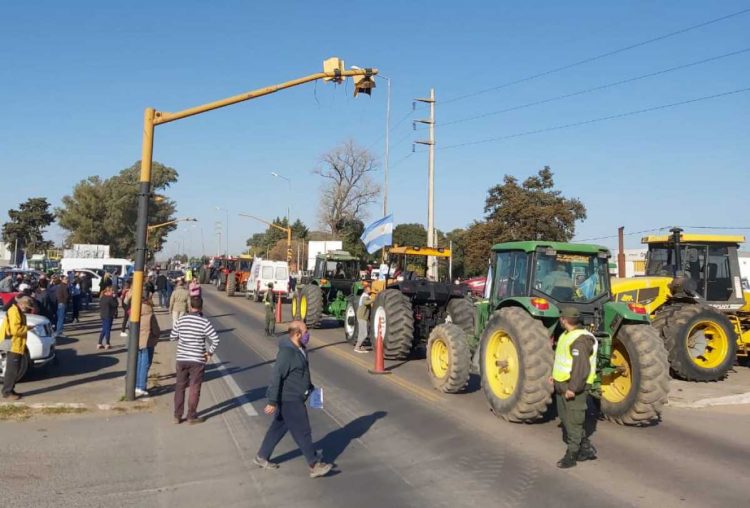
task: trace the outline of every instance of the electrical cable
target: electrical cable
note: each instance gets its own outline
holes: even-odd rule
[[[627,112],[621,113],[575,122],[544,128],[521,132],[513,134],[454,144],[440,147],[436,147],[436,150],[445,150],[474,145],[500,141],[519,137],[586,125],[650,112],[712,99],[718,98],[750,91],[750,87],[744,88],[672,103],[655,106]]]
[[[750,227],[738,227],[716,226],[684,226],[684,230],[697,229],[728,230],[750,230]],[[622,236],[630,236],[662,231],[671,229],[676,226],[663,226],[665,227],[654,228],[633,232],[627,232]],[[611,235],[582,239],[578,239],[574,238],[574,241],[579,242],[583,242],[600,240],[618,238],[618,234]]]
[[[710,20],[675,31],[671,32],[646,40],[590,57],[568,64],[522,78],[484,89],[458,96],[441,102],[442,105],[449,104],[521,83],[529,81],[555,73],[599,60],[614,55],[660,41],[679,35],[723,21],[745,14],[750,12],[750,7],[721,17]]]
[[[684,69],[736,55],[749,52],[750,48],[746,48],[741,50],[735,51],[689,63],[621,80],[608,83],[602,85],[544,99],[494,111],[471,116],[437,124],[443,127],[451,125],[484,118],[551,102],[586,94],[652,77],[662,75],[671,72]]]

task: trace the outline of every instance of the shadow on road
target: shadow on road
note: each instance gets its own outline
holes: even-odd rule
[[[325,436],[314,444],[315,450],[322,450],[323,460],[332,463],[343,453],[353,440],[359,439],[367,433],[377,420],[381,419],[387,416],[387,412],[383,411],[378,411],[371,414],[359,417],[351,421],[343,427],[330,432]],[[274,462],[279,463],[285,462],[302,455],[298,449],[274,458]]]
[[[228,399],[200,412],[200,416],[204,417],[208,419],[218,416],[226,412],[231,410],[264,398],[266,394],[267,387],[257,387],[239,396]]]

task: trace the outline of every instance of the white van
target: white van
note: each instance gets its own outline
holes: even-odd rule
[[[273,283],[274,287],[274,293],[282,293],[282,298],[287,299],[290,297],[289,290],[289,274],[288,263],[281,261],[273,261],[256,258],[253,263],[246,287],[246,299],[253,299],[257,302],[261,301],[268,288],[267,287],[268,283]]]
[[[120,278],[126,279],[132,276],[134,263],[130,260],[119,258],[63,258],[60,262],[60,268],[63,273],[85,269],[94,270],[94,269],[106,271]]]

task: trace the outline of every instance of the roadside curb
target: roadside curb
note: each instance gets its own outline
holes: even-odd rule
[[[716,406],[725,406],[750,404],[750,392],[745,393],[701,399],[693,402],[683,402],[670,400],[668,405],[672,407],[681,408],[690,408],[690,409],[711,407]]]
[[[127,402],[107,404],[64,403],[37,403],[15,402],[4,402],[0,403],[0,409],[9,407],[18,408],[26,408],[32,410],[59,409],[84,410],[87,411],[97,410],[104,411],[115,411],[142,410],[147,408],[144,404],[148,404],[148,408],[155,407],[153,398],[149,397],[145,397],[132,402]]]

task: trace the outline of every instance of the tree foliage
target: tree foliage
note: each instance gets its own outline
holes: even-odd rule
[[[2,226],[2,240],[14,248],[17,240],[18,249],[26,251],[29,256],[52,247],[53,242],[43,239],[46,229],[55,219],[54,214],[49,211],[50,205],[45,197],[35,197],[21,203],[18,209],[12,209],[8,211],[9,221]]]
[[[506,174],[503,183],[489,188],[485,204],[485,221],[475,222],[454,240],[454,252],[457,244],[462,256],[462,266],[457,267],[465,276],[479,275],[486,272],[491,245],[501,242],[527,240],[570,241],[574,236],[576,222],[586,218],[586,208],[579,199],[564,197],[560,191],[554,188],[553,172],[546,165],[541,171],[523,181],[520,185],[515,177]]]
[[[119,174],[103,180],[96,175],[81,181],[75,186],[71,195],[64,196],[62,200],[63,205],[56,210],[60,226],[68,232],[67,243],[85,243],[109,245],[114,256],[132,258],[135,253],[135,233],[137,221],[137,199],[140,170],[140,160],[130,167],[122,170]],[[149,224],[157,224],[174,220],[175,202],[160,195],[160,199],[152,199],[149,208]],[[154,161],[152,165],[152,191],[157,193],[166,189],[177,181],[179,176],[176,170]],[[149,231],[149,247],[152,252],[160,251],[168,233],[176,228],[175,224]]]
[[[328,228],[334,236],[340,235],[339,225],[367,219],[367,207],[375,202],[380,192],[380,188],[371,177],[378,170],[375,158],[368,150],[359,146],[352,140],[348,140],[322,156],[321,161],[322,165],[313,172],[323,177],[324,181],[321,193],[319,216],[321,224]]]
[[[406,223],[396,225],[393,230],[393,244],[403,246],[416,246],[421,247],[427,245],[427,230],[422,224],[416,223]]]

